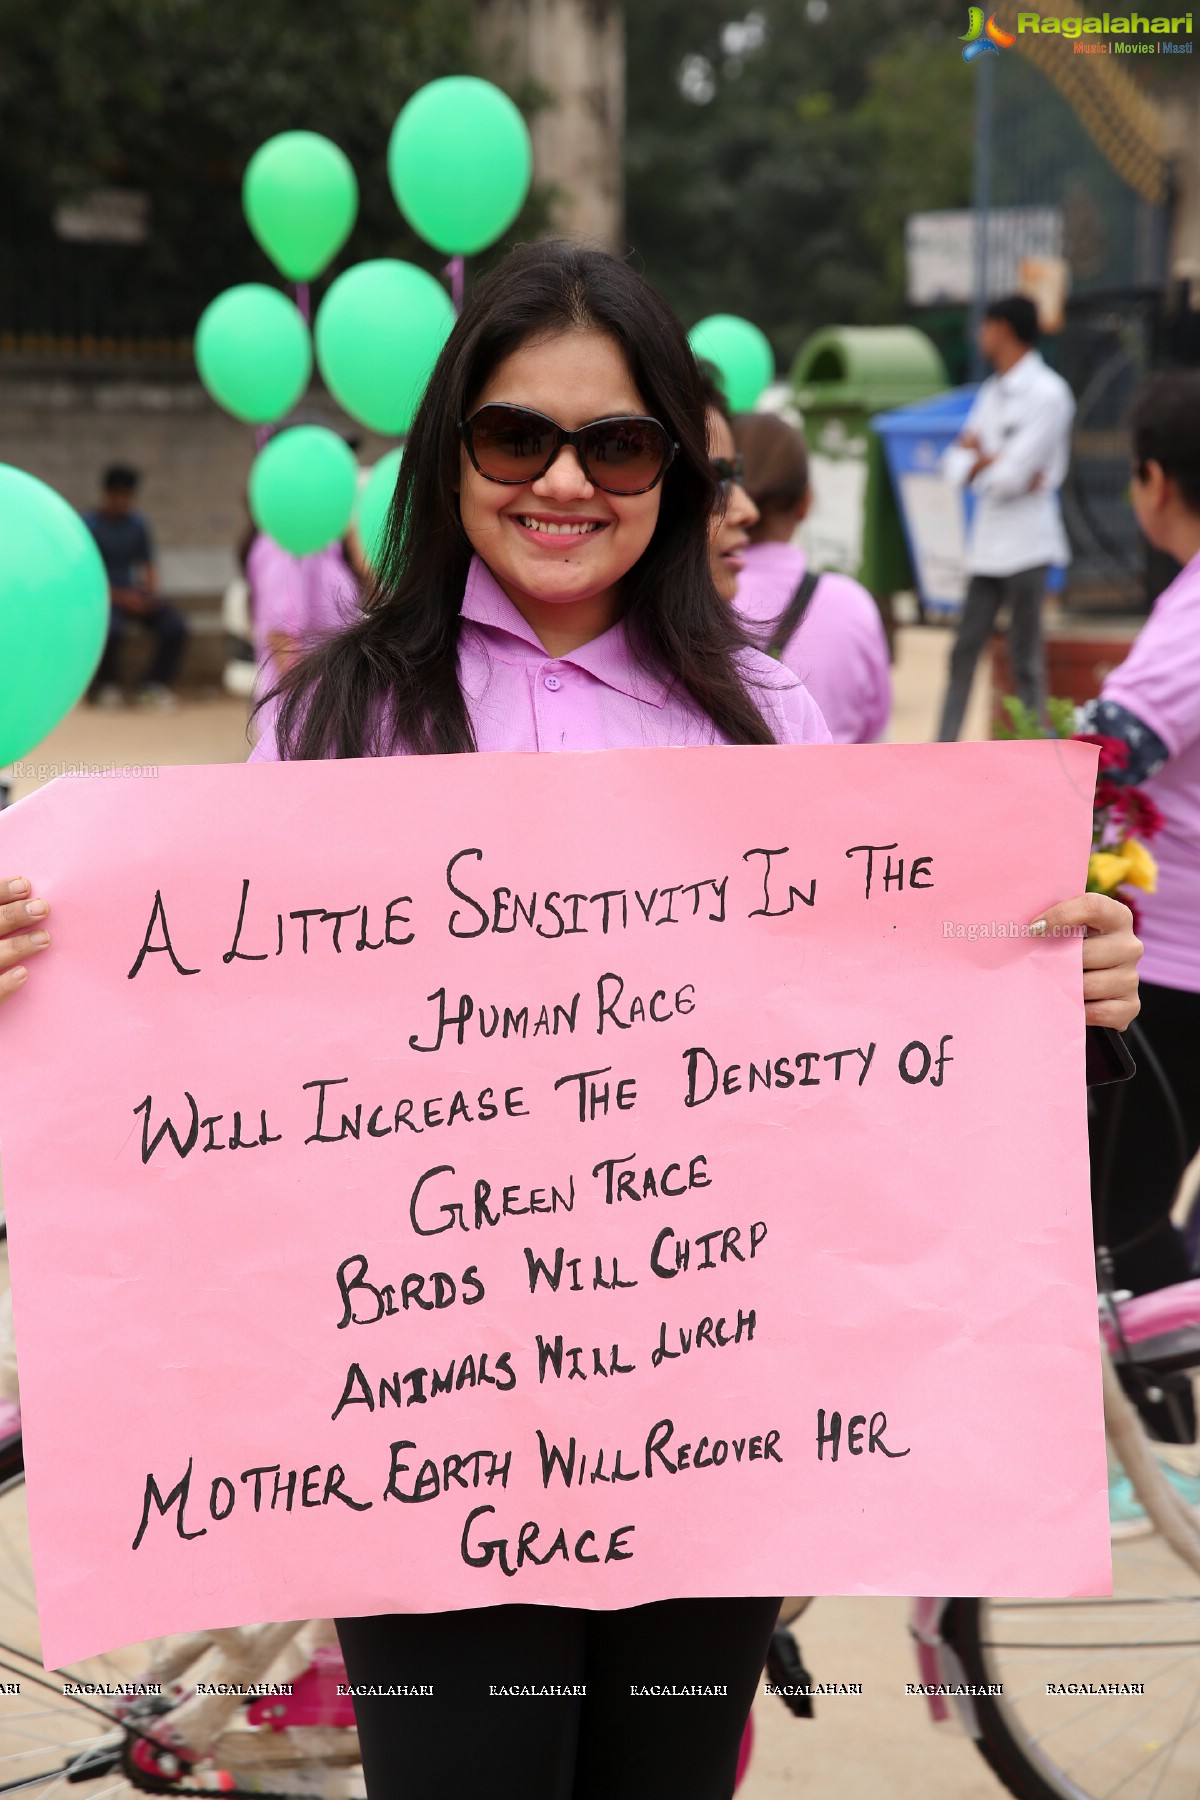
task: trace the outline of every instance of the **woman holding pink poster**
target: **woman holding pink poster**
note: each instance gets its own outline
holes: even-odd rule
[[[516,250],[469,300],[440,357],[414,422],[390,515],[383,566],[360,618],[285,673],[273,726],[255,748],[254,759],[820,742],[830,736],[814,700],[791,672],[748,645],[709,568],[709,518],[721,499],[707,441],[704,390],[683,330],[659,295],[624,262],[569,244],[543,243]],[[739,1746],[779,1606],[779,1597],[728,1595],[605,1610],[521,1604],[337,1621],[355,1704],[368,1792],[375,1799],[486,1794],[498,1800],[727,1800],[734,1786]],[[1136,944],[1126,908],[1091,895],[1051,908],[1047,924],[1087,926],[1083,989],[1088,1022],[1123,1028],[1136,1013]],[[27,881],[16,883],[2,914],[0,997],[17,991],[44,927]]]
[[[1200,572],[1200,379],[1193,370],[1153,376],[1135,400],[1131,417],[1133,448],[1132,504],[1147,541],[1179,562],[1180,573],[1159,596],[1128,657],[1104,681],[1101,696],[1084,707],[1083,728],[1108,740],[1106,778],[1118,791],[1145,783],[1145,796],[1162,815],[1162,829],[1154,839],[1157,887],[1139,901],[1146,960],[1139,1069],[1133,1082],[1100,1097],[1092,1122],[1096,1240],[1112,1247],[1114,1285],[1140,1295],[1190,1279],[1197,1250],[1172,1223],[1172,1206],[1183,1170],[1200,1147],[1200,1060],[1195,1052],[1200,1015]],[[1184,1445],[1179,1469],[1168,1467],[1167,1474],[1189,1505],[1200,1505],[1200,1478],[1192,1451],[1196,1422],[1190,1382],[1176,1376],[1156,1403],[1139,1396],[1144,1419],[1162,1441]],[[1123,1476],[1110,1495],[1114,1528],[1128,1534],[1148,1529],[1147,1518]]]

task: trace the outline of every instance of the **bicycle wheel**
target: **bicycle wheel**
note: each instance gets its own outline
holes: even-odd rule
[[[169,1680],[186,1683],[221,1675],[219,1651],[202,1640],[182,1638],[133,1645],[62,1670],[43,1670],[29,1550],[23,1481],[17,1480],[0,1492],[0,1796],[21,1795],[24,1800],[65,1799],[70,1792],[92,1800],[130,1800],[135,1793],[255,1795],[264,1800],[352,1800],[363,1793],[355,1739],[347,1746],[345,1732],[311,1733],[311,1742],[333,1741],[339,1754],[301,1749],[297,1757],[288,1751],[306,1742],[306,1734],[233,1730],[219,1741],[243,1746],[244,1756],[223,1769],[211,1758],[165,1775],[137,1767],[134,1752],[148,1740],[164,1742],[165,1713],[131,1721],[117,1716],[115,1701],[98,1695],[64,1695],[63,1683],[113,1684],[146,1681],[151,1656],[174,1672],[163,1683],[163,1705],[170,1711]],[[1,1691],[19,1682],[19,1694]],[[143,1702],[150,1710],[160,1703],[152,1699]]]
[[[62,1693],[63,1682],[113,1683],[137,1679],[137,1650],[95,1658],[68,1671],[46,1671],[41,1666],[40,1642],[28,1545],[24,1483],[12,1481],[0,1497],[0,1685],[19,1683],[19,1693],[0,1692],[0,1794],[17,1793],[39,1800],[41,1796],[64,1793],[82,1779],[85,1759],[93,1758],[94,1778],[80,1781],[80,1794],[126,1796],[134,1791],[118,1767],[124,1734],[108,1700],[95,1697],[72,1697]],[[99,1754],[106,1745],[113,1755]]]
[[[1113,1543],[1113,1596],[1080,1600],[1003,1601],[967,1598],[952,1602],[942,1630],[958,1654],[968,1683],[1002,1686],[1002,1694],[975,1698],[980,1730],[977,1746],[998,1777],[1018,1800],[1096,1800],[1118,1794],[1122,1800],[1196,1800],[1200,1786],[1200,1579],[1154,1534]],[[1121,1692],[1140,1683],[1144,1692]]]

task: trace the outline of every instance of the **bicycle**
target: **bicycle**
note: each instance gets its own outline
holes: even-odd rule
[[[1003,1686],[1001,1695],[978,1698],[971,1724],[980,1751],[1018,1800],[1084,1800],[1119,1791],[1125,1800],[1163,1800],[1200,1791],[1200,1529],[1161,1475],[1140,1422],[1116,1378],[1121,1368],[1128,1389],[1160,1403],[1171,1377],[1200,1374],[1200,1278],[1132,1298],[1112,1292],[1112,1255],[1104,1246],[1107,1196],[1102,1175],[1097,1256],[1105,1359],[1105,1417],[1109,1439],[1155,1532],[1152,1537],[1113,1541],[1114,1597],[1072,1602],[955,1601],[943,1612],[942,1633],[971,1682]],[[1160,1085],[1175,1131],[1179,1180],[1186,1176],[1187,1140],[1169,1083],[1137,1025],[1129,1028],[1139,1059]],[[1194,1270],[1200,1241],[1200,1204],[1192,1204],[1181,1228]],[[1144,1696],[1097,1694],[1089,1690],[1140,1681]],[[1127,1698],[1140,1702],[1126,1714],[1111,1709]]]
[[[985,1690],[964,1701],[960,1718],[987,1762],[1017,1800],[1092,1800],[1118,1793],[1126,1800],[1184,1800],[1200,1791],[1200,1531],[1156,1468],[1145,1444],[1139,1456],[1126,1438],[1124,1467],[1156,1530],[1155,1536],[1113,1542],[1114,1596],[1060,1601],[932,1600],[914,1614],[913,1629],[931,1681],[972,1684]],[[1126,1339],[1146,1371],[1200,1370],[1200,1281],[1190,1282],[1174,1302],[1178,1318],[1165,1331],[1155,1331],[1149,1308],[1142,1317],[1126,1308],[1121,1319]],[[1106,1380],[1106,1406],[1127,1407],[1114,1375]]]
[[[926,1695],[932,1722],[965,1730],[999,1779],[1018,1800],[1193,1800],[1200,1791],[1200,1520],[1187,1510],[1159,1469],[1140,1421],[1116,1376],[1121,1368],[1131,1389],[1157,1405],[1171,1376],[1200,1377],[1200,1277],[1136,1297],[1112,1292],[1110,1253],[1098,1250],[1106,1431],[1111,1449],[1128,1475],[1154,1535],[1113,1541],[1113,1597],[1035,1601],[924,1597],[913,1602],[910,1621],[922,1687],[962,1691]],[[1200,1191],[1189,1200],[1181,1230],[1193,1269],[1200,1266]],[[1174,1097],[1143,1036],[1130,1027],[1139,1055],[1163,1085],[1171,1112]],[[795,1640],[774,1652],[804,1673]],[[1181,1183],[1186,1163],[1184,1130],[1175,1110]],[[1191,1169],[1200,1190],[1199,1158]]]
[[[1122,1414],[1111,1427],[1136,1490],[1158,1530],[1154,1537],[1114,1541],[1114,1598],[1049,1600],[925,1597],[912,1602],[908,1624],[930,1721],[966,1736],[1016,1800],[1196,1800],[1200,1780],[1200,1522],[1185,1514],[1154,1462],[1135,1415],[1109,1366],[1105,1415]],[[1148,1370],[1200,1369],[1200,1280],[1123,1304],[1121,1324],[1130,1350]],[[791,1633],[777,1632],[772,1682],[793,1682],[801,1697],[784,1701],[802,1717],[812,1717],[812,1702],[802,1697],[822,1672],[808,1673]],[[1182,1522],[1192,1535],[1173,1545],[1164,1535]],[[1105,1695],[1104,1686],[1127,1690]],[[1127,1691],[1140,1682],[1144,1694]]]
[[[1156,1469],[1143,1433],[1107,1364],[1106,1424],[1157,1534],[1114,1543],[1114,1597],[1076,1600],[1005,1601],[928,1597],[914,1600],[910,1624],[923,1686],[1000,1689],[999,1693],[927,1696],[932,1721],[960,1725],[1016,1800],[1095,1800],[1119,1792],[1124,1800],[1196,1800],[1200,1776],[1200,1532]],[[313,1645],[308,1624],[265,1625],[164,1640],[150,1652],[138,1645],[65,1673],[79,1687],[90,1681],[164,1687],[108,1711],[86,1693],[69,1694],[41,1669],[19,1469],[0,1493],[0,1596],[7,1602],[0,1640],[0,1682],[14,1674],[38,1696],[32,1713],[0,1713],[0,1795],[17,1791],[40,1799],[69,1787],[83,1787],[96,1800],[142,1792],[290,1798],[302,1794],[348,1800],[362,1792],[350,1700],[336,1694],[340,1658],[330,1639]],[[1101,1324],[1109,1355],[1150,1385],[1181,1371],[1200,1375],[1200,1278],[1139,1297],[1102,1295]],[[286,1696],[194,1692],[201,1670],[207,1686],[285,1685],[288,1655],[303,1662],[312,1651]],[[1147,1690],[1127,1712],[1109,1712],[1110,1695],[1078,1690],[1139,1682]],[[11,1623],[13,1603],[24,1610],[24,1636]],[[1199,1204],[1188,1223],[1189,1243],[1200,1227]],[[744,1775],[752,1730],[749,1725],[739,1773]]]
[[[0,1639],[0,1679],[16,1675],[32,1709],[0,1714],[0,1795],[18,1793],[36,1800],[78,1787],[97,1800],[142,1793],[188,1797],[222,1793],[230,1800],[357,1800],[364,1794],[352,1700],[338,1690],[347,1680],[330,1622],[290,1622],[200,1633],[160,1640],[143,1661],[148,1646],[133,1646],[50,1676],[41,1667],[32,1584],[13,1582],[13,1572],[30,1572],[27,1544],[21,1541],[24,1482],[17,1471],[0,1494],[0,1593],[7,1603]],[[134,1689],[109,1711],[86,1689]],[[747,1719],[737,1773],[739,1787],[749,1762],[754,1724]],[[306,1651],[308,1664],[288,1681],[288,1654]],[[221,1689],[268,1689],[252,1697]],[[14,1618],[14,1601],[24,1624]]]
[[[18,1698],[18,1706],[0,1705],[0,1796],[18,1793],[35,1800],[78,1788],[95,1800],[144,1792],[189,1797],[221,1793],[233,1800],[359,1800],[365,1795],[353,1708],[342,1660],[331,1621],[296,1621],[185,1634],[113,1651],[66,1670],[43,1670],[26,1516],[22,1449],[19,1434],[0,1446],[0,1699]],[[753,1740],[753,1721],[747,1719],[737,1771],[737,1785],[744,1779]],[[6,1681],[20,1684],[19,1697],[5,1694]],[[7,1236],[0,1211],[0,1247]]]
[[[17,1466],[0,1491],[0,1691],[15,1680],[21,1690],[0,1711],[0,1794],[51,1795],[76,1787],[95,1797],[134,1793],[255,1795],[258,1800],[357,1800],[363,1793],[351,1698],[336,1691],[346,1678],[329,1623],[300,1621],[184,1635],[108,1653],[66,1670],[47,1672],[42,1668],[25,1517],[23,1471]]]
[[[1126,1800],[1181,1800],[1200,1791],[1200,1520],[1186,1509],[1159,1469],[1140,1421],[1116,1376],[1121,1369],[1129,1389],[1158,1404],[1171,1377],[1200,1377],[1200,1277],[1136,1297],[1112,1292],[1112,1254],[1103,1247],[1106,1196],[1101,1194],[1099,1267],[1106,1434],[1153,1528],[1152,1537],[1118,1538],[1113,1543],[1113,1597],[1064,1601],[926,1600],[915,1605],[912,1627],[929,1680],[993,1690],[966,1698],[958,1716],[993,1770],[1017,1800],[1095,1800],[1118,1793]],[[1161,1083],[1179,1143],[1179,1180],[1186,1191],[1186,1139],[1170,1087],[1142,1033],[1130,1027],[1139,1058]],[[1185,1193],[1182,1232],[1193,1270],[1200,1264],[1200,1200]],[[1121,1692],[1140,1683],[1144,1694]]]
[[[18,1473],[0,1496],[0,1587],[6,1621],[0,1636],[0,1682],[17,1675],[30,1707],[0,1713],[0,1795],[16,1791],[39,1799],[75,1786],[96,1798],[137,1793],[318,1796],[347,1800],[362,1792],[349,1698],[335,1694],[341,1659],[331,1645],[317,1643],[290,1696],[196,1695],[194,1683],[286,1683],[288,1654],[304,1663],[306,1625],[291,1623],[164,1640],[149,1655],[138,1645],[52,1677],[41,1669],[23,1512],[23,1487]],[[914,1602],[911,1621],[920,1681],[929,1686],[1001,1686],[1001,1696],[928,1697],[931,1719],[965,1728],[998,1776],[1019,1800],[1094,1800],[1115,1790],[1133,1800],[1193,1800],[1200,1782],[1200,1558],[1184,1582],[1185,1565],[1160,1535],[1114,1544],[1114,1598],[1035,1602],[924,1598]],[[1200,1367],[1200,1280],[1118,1305],[1124,1340],[1147,1371]],[[1046,1694],[1046,1683],[1143,1681],[1147,1694],[1124,1714],[1093,1695]],[[109,1708],[85,1694],[63,1695],[63,1675],[72,1682],[160,1684],[165,1692],[136,1696],[123,1708]],[[1127,1449],[1136,1490],[1155,1517],[1163,1501]]]

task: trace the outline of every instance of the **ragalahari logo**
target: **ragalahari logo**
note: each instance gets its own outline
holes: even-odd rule
[[[963,61],[970,62],[982,54],[999,54],[1000,48],[1010,48],[1016,42],[1015,35],[1004,30],[998,25],[994,12],[986,17],[986,25],[983,7],[973,5],[968,9],[969,29],[960,41],[964,42]]]

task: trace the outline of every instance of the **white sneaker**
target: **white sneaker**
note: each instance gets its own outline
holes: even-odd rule
[[[166,687],[159,684],[146,684],[138,690],[136,697],[137,703],[140,707],[164,713],[178,712],[180,703],[174,693]]]
[[[106,710],[115,710],[123,708],[125,701],[124,692],[117,683],[107,683],[99,688],[94,697],[94,703],[98,708]]]

